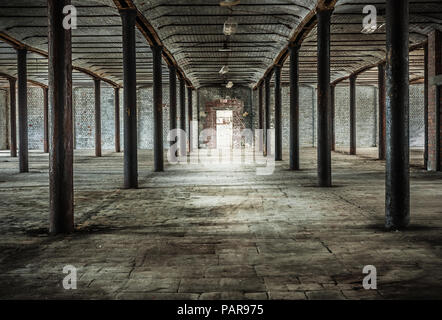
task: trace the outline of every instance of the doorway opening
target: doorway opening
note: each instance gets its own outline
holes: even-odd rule
[[[233,146],[233,110],[216,110],[216,139],[217,149],[231,150]]]

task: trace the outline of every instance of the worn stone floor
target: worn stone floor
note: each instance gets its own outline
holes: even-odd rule
[[[289,171],[287,161],[277,163],[274,175],[258,176],[254,165],[167,165],[165,173],[152,173],[152,152],[140,151],[139,158],[140,189],[136,190],[122,190],[122,154],[105,152],[102,158],[94,158],[91,151],[77,151],[75,155],[75,212],[76,232],[68,236],[51,236],[47,235],[48,219],[48,156],[39,152],[30,153],[30,174],[17,174],[17,159],[11,159],[7,151],[0,151],[0,299],[377,299],[442,298],[442,174],[425,172],[421,167],[421,151],[412,152],[411,187],[412,222],[408,231],[384,232],[384,162],[375,160],[376,149],[361,149],[358,156],[349,156],[343,152],[333,153],[333,188],[325,189],[316,187],[315,148],[303,148],[301,157],[303,170],[296,172]],[[362,289],[364,265],[375,265],[378,273],[377,291]],[[63,290],[63,268],[67,264],[77,268],[77,290]]]

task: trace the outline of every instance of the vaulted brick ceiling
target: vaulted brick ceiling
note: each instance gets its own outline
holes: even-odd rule
[[[219,84],[229,80],[237,84],[249,85],[257,82],[267,68],[287,43],[293,31],[314,8],[316,0],[298,0],[294,1],[280,0],[263,0],[241,1],[239,5],[231,7],[222,7],[219,0],[198,0],[190,1],[182,0],[166,1],[154,0],[148,1],[136,0],[135,3],[139,9],[153,25],[165,45],[171,50],[178,62],[196,85]],[[237,32],[228,38],[223,33],[223,25],[228,18],[234,19],[238,24]],[[224,78],[220,76],[218,72],[223,65],[229,65],[230,73]],[[224,45],[231,49],[231,52],[220,52]]]
[[[254,86],[271,66],[281,58],[289,41],[302,23],[312,18],[317,0],[241,0],[239,5],[229,8],[219,6],[219,0],[134,0],[133,3],[151,25],[166,48],[173,56],[195,87],[225,84],[229,79],[237,85]],[[332,19],[331,54],[332,80],[340,79],[358,70],[382,61],[385,57],[385,0],[338,0]],[[121,22],[116,5],[113,0],[75,0],[71,3],[77,7],[79,27],[73,31],[73,65],[84,68],[121,85],[123,77],[122,63]],[[34,48],[47,51],[47,17],[46,0],[0,0],[0,31]],[[428,0],[411,0],[410,5],[410,46],[424,42],[430,30],[442,28],[442,5],[440,1]],[[314,26],[303,41],[300,54],[301,82],[315,85],[316,79],[316,30]],[[137,30],[137,85],[149,85],[152,81],[152,57],[150,47],[142,33]],[[28,58],[29,78],[47,84],[47,59],[32,52]],[[16,51],[8,44],[0,41],[0,71],[14,76],[16,72]],[[373,4],[378,10],[378,23],[381,27],[371,34],[362,33],[363,6]],[[410,78],[415,79],[423,76],[423,50],[410,53]],[[231,38],[223,35],[223,24],[230,16],[238,22],[237,32]],[[91,84],[90,76],[74,71],[74,84]],[[376,83],[375,70],[369,70],[359,76],[361,82]],[[217,73],[223,65],[229,65],[230,72],[224,77]],[[283,82],[288,82],[288,64],[286,60],[283,70]],[[163,81],[168,79],[167,67],[164,62]],[[226,45],[232,52],[219,51]],[[0,85],[7,85],[2,79]]]

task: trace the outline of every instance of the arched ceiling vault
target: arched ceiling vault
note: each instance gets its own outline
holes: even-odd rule
[[[78,29],[73,30],[73,64],[77,69],[73,74],[74,85],[92,85],[91,77],[96,75],[108,80],[108,84],[122,85],[123,76],[122,61],[122,42],[121,19],[118,12],[118,7],[130,5],[138,9],[138,23],[148,25],[147,33],[152,32],[157,42],[165,47],[163,66],[163,83],[168,81],[167,64],[176,63],[193,87],[210,86],[220,86],[231,80],[237,85],[254,86],[269,72],[274,64],[284,62],[282,80],[287,83],[289,63],[286,52],[290,41],[296,39],[302,40],[300,55],[300,82],[314,85],[316,81],[316,42],[315,9],[319,0],[241,0],[240,4],[230,8],[221,6],[218,0],[74,0],[72,4],[78,9]],[[344,79],[356,71],[368,69],[358,76],[359,83],[376,84],[377,80],[376,68],[367,68],[385,60],[385,0],[338,0],[332,17],[331,34],[331,81]],[[46,0],[0,0],[0,35],[6,35],[41,52],[47,52],[47,15]],[[410,0],[410,47],[414,49],[410,54],[410,79],[417,82],[423,75],[423,49],[418,46],[426,42],[426,37],[433,29],[442,29],[442,2],[433,0]],[[140,86],[152,84],[152,55],[145,31],[139,26],[137,33],[137,81]],[[28,79],[47,84],[47,58],[43,55],[31,52],[28,56]],[[9,43],[0,41],[0,73],[16,76],[16,51]],[[368,4],[377,6],[379,29],[370,34],[362,33],[363,7]],[[228,37],[223,34],[223,24],[230,18],[239,23],[235,34]],[[219,71],[224,65],[230,66],[226,76],[220,76]],[[0,77],[0,86],[7,86],[7,81]],[[229,48],[228,53],[222,48]]]

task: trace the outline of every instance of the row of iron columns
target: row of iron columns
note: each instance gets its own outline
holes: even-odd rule
[[[27,49],[17,49],[17,65],[18,75],[17,79],[9,77],[10,113],[10,151],[11,157],[19,157],[19,169],[21,173],[29,172],[28,159],[27,100],[27,59],[26,61]],[[160,47],[153,47],[154,69],[154,87],[155,107],[154,111],[155,141],[155,171],[164,171],[163,163],[162,134],[162,84],[161,55],[162,51]],[[101,80],[95,77],[94,82],[95,148],[95,154],[98,158],[102,156],[101,125]],[[43,93],[43,128],[44,134],[43,145],[43,149],[45,153],[49,153],[49,87],[42,87]],[[171,109],[170,128],[177,128],[176,121],[177,114],[176,109],[176,82],[177,72],[175,66],[170,66],[170,93]],[[121,152],[120,135],[120,88],[114,88],[115,116],[115,152]],[[182,114],[184,115],[180,124],[180,128],[184,130],[186,125],[185,110],[185,92],[186,88],[184,79],[180,79],[180,105]],[[16,100],[16,87],[18,87],[18,113],[20,152],[17,153]],[[188,86],[188,117],[192,120],[192,89]],[[193,137],[189,133],[189,139]],[[186,147],[184,139],[184,148]]]
[[[74,230],[73,207],[73,138],[72,103],[72,64],[71,31],[63,28],[63,7],[70,4],[70,0],[48,0],[49,80],[49,96],[52,118],[52,142],[50,146],[50,233],[68,233]],[[387,4],[387,36],[386,91],[387,100],[386,107],[386,227],[391,228],[401,228],[409,223],[409,201],[408,92],[409,88],[408,69],[408,1],[390,0]],[[318,92],[318,141],[317,145],[318,159],[318,184],[322,187],[331,187],[332,112],[330,77],[330,21],[332,10],[317,10]],[[136,10],[128,8],[120,10],[123,32],[124,108],[124,187],[129,188],[138,188],[137,153],[136,88],[136,51],[135,32]],[[299,170],[299,74],[298,67],[299,45],[290,45],[290,70],[290,122],[291,126],[290,141],[290,167],[294,170]],[[154,71],[154,171],[163,171],[162,119],[161,60],[162,48],[158,46],[152,47]],[[18,100],[20,152],[19,159],[21,173],[28,171],[27,139],[26,84],[26,50],[20,49],[18,53]],[[275,160],[282,160],[281,128],[281,65],[274,68],[275,78]],[[259,119],[260,129],[265,126],[266,132],[270,127],[270,77],[265,78],[265,124],[262,115],[262,87],[259,88]],[[96,102],[96,154],[101,156],[100,121],[100,96],[99,92],[100,82],[95,80]],[[176,126],[176,93],[175,71],[172,66],[170,71],[171,79],[171,130]],[[180,103],[181,115],[185,114],[184,79],[180,79]],[[272,154],[265,133],[265,153]],[[186,120],[182,115],[180,128],[185,130]],[[11,153],[16,151],[16,144],[11,140]],[[118,106],[118,91],[116,90],[116,110]],[[11,121],[11,134],[15,129]],[[193,102],[189,93],[189,105]],[[354,140],[351,146],[355,152]],[[192,115],[189,107],[189,120]],[[351,80],[353,87],[356,79]],[[354,106],[354,89],[352,102]],[[117,120],[115,126],[119,129]]]
[[[73,148],[74,150],[72,103],[72,41],[71,30],[63,29],[63,8],[70,4],[71,0],[48,0],[48,88],[44,88],[44,152],[49,152],[50,230],[51,234],[68,233],[74,232],[73,187]],[[124,110],[123,114],[124,126],[124,187],[130,189],[138,187],[137,140],[136,75],[136,41],[135,37],[136,9],[120,9],[123,30]],[[17,157],[16,125],[16,84],[18,101],[19,164],[20,172],[28,172],[27,91],[27,49],[18,48],[17,53],[17,65],[18,73],[17,80],[10,78],[10,118],[11,128],[10,151],[12,157]],[[152,46],[153,66],[154,168],[156,172],[164,171],[163,139],[162,58],[162,46]],[[98,158],[102,155],[101,144],[101,79],[94,79],[95,97],[95,154]],[[175,66],[170,66],[170,130],[177,129],[177,70]],[[115,151],[120,153],[120,89],[115,87]],[[179,76],[180,88],[179,104],[181,113],[180,130],[186,131],[185,79]],[[189,129],[192,116],[192,88],[187,87]],[[181,137],[183,142],[180,148],[182,156],[186,154],[186,137]],[[51,126],[49,126],[49,105],[51,110]],[[193,138],[189,130],[189,141]],[[193,146],[189,143],[190,152]]]
[[[408,57],[409,53],[409,1],[389,0],[386,5],[387,53],[386,64],[379,64],[379,101],[380,107],[379,128],[379,159],[386,159],[386,228],[401,228],[407,226],[410,218],[409,177],[409,135],[408,131],[409,89]],[[317,163],[318,183],[320,187],[332,187],[331,151],[335,149],[334,132],[334,102],[335,86],[330,84],[330,22],[333,9],[317,9],[317,98],[318,102],[317,133]],[[299,44],[293,43],[289,46],[290,62],[290,139],[289,162],[291,170],[300,170],[299,148]],[[259,129],[264,129],[265,146],[263,151],[267,154],[271,153],[270,146],[266,133],[270,126],[270,80],[272,75],[270,72],[258,88],[258,101]],[[274,154],[276,162],[282,160],[281,109],[281,66],[277,65],[273,70],[275,77],[275,147]],[[351,75],[350,79],[350,154],[356,154],[356,75]],[[263,100],[263,86],[266,94]]]

